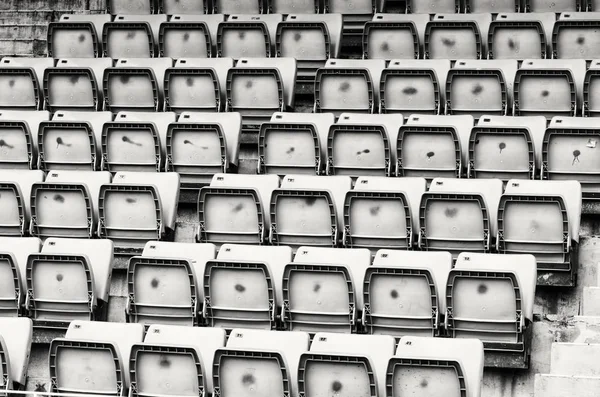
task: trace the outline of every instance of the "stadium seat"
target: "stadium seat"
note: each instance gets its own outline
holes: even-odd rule
[[[243,14],[254,15],[266,13],[264,9],[264,5],[263,0],[243,0],[239,1],[219,0],[212,0],[212,14],[225,14],[229,15],[234,14]]]
[[[111,16],[108,14],[62,14],[58,22],[50,22],[48,25],[47,42],[48,56],[56,59],[67,58],[96,58],[102,56],[103,52],[102,47],[102,36],[105,23],[111,22]]]
[[[421,48],[424,42],[425,27],[430,18],[428,14],[388,14],[378,13],[374,15],[372,20],[365,23],[362,42],[363,56],[364,59],[384,59],[389,61],[393,59],[421,59]]]
[[[410,395],[480,397],[483,383],[484,353],[481,341],[473,339],[463,339],[433,338],[414,336],[407,336],[401,340],[397,347],[395,356],[389,360],[386,379],[386,384],[390,386],[388,390],[391,395]]]
[[[432,183],[428,192],[422,194],[421,207],[419,215],[421,228],[419,236],[419,248],[428,251],[450,251],[455,259],[460,252],[490,252],[492,248],[492,241],[497,232],[498,214],[498,205],[503,188],[502,181],[495,179],[469,179],[435,178]]]
[[[308,245],[330,247],[335,247],[340,239],[344,225],[343,217],[344,205],[344,198],[347,191],[351,189],[351,178],[347,176],[324,176],[288,175],[283,178],[280,189],[274,189],[270,203],[270,210],[271,222],[269,239],[272,245],[289,245],[295,248],[302,245]]]
[[[521,0],[503,0],[499,2],[491,0],[466,0],[465,5],[465,9],[466,13],[494,13],[492,14],[505,13],[518,12],[521,7]]]
[[[415,0],[407,0],[406,3],[406,14],[425,14],[448,13],[457,13],[461,11],[461,2],[456,0],[445,0],[442,2],[430,2]]]
[[[212,57],[216,44],[217,32],[218,24],[224,21],[224,15],[218,14],[216,15],[173,15],[168,22],[164,22],[160,25],[158,46],[159,50],[158,54],[162,57],[170,57],[175,59],[184,58],[208,58]]]
[[[282,395],[294,397],[298,397],[298,382],[297,375],[300,356],[309,349],[310,340],[308,334],[301,332],[286,332],[240,329],[234,329],[229,337],[226,348],[217,350],[215,354],[214,367],[215,393],[223,397],[235,397],[257,395]]]
[[[367,268],[364,281],[364,306],[362,322],[368,334],[393,335],[397,340],[407,335],[432,337],[440,334],[439,326],[445,313],[445,292],[448,276],[453,264],[451,253],[445,252],[426,252],[404,251],[383,249],[378,251],[374,258],[373,265]]]
[[[124,14],[129,15],[148,14],[152,14],[156,12],[156,5],[154,0],[107,0],[106,3],[108,13],[114,15]]]
[[[235,59],[246,58],[258,58],[271,57],[274,52],[274,46],[276,39],[277,24],[283,20],[282,14],[255,15],[251,14],[249,15],[230,15],[225,22],[219,23],[217,37],[217,57],[231,57]]]
[[[186,14],[190,15],[209,14],[209,2],[205,0],[197,1],[199,0],[158,0],[158,14],[179,15]]]
[[[249,129],[269,120],[274,112],[293,109],[296,74],[296,62],[294,58],[246,58],[238,60],[235,68],[230,69],[227,75],[226,112],[238,112],[242,114],[244,128]]]
[[[422,178],[359,177],[353,190],[348,191],[345,197],[344,214],[343,245],[348,248],[369,248],[373,253],[380,248],[411,249],[413,244],[413,238],[418,235],[419,227],[419,208],[422,194],[426,191],[426,181]]]
[[[0,361],[2,364],[2,382],[0,382],[0,388],[6,390],[24,390],[26,385],[28,366],[29,365],[33,332],[32,327],[32,321],[27,318],[1,318],[0,323]]]
[[[436,14],[431,21],[427,23],[425,32],[424,53],[424,59],[482,59],[486,57],[487,53],[487,40],[489,25],[491,22],[491,14],[487,13],[481,14]]]
[[[277,57],[286,57],[295,58],[297,63],[297,81],[309,84],[313,83],[318,69],[323,67],[329,58],[338,58],[341,50],[342,24],[342,16],[338,14],[293,14],[287,16],[285,20],[277,24],[277,32],[275,44],[275,53]]]
[[[114,67],[106,69],[104,75],[104,97],[105,101],[104,108],[116,114],[121,111],[137,111],[156,112],[162,109],[164,98],[165,71],[173,65],[171,58],[139,59],[119,59]]]
[[[542,59],[524,60],[515,76],[513,113],[515,116],[544,115],[548,120],[555,116],[576,116],[580,114],[578,110],[581,106],[583,95],[584,76],[586,71],[586,63],[584,59],[546,60]]]
[[[54,59],[48,58],[31,58],[3,57],[0,62],[0,110],[41,110],[44,104],[43,91],[43,80],[45,68],[54,67]]]
[[[488,59],[515,59],[519,60],[528,59],[543,59],[551,57],[551,37],[556,16],[553,12],[539,12],[537,13],[499,13],[496,17],[490,24],[487,41],[488,41]]]
[[[35,137],[38,133],[39,127],[41,123],[50,119],[49,111],[0,110],[0,169],[31,169],[35,168],[35,160],[37,156],[37,147]]]
[[[598,99],[600,98],[600,85],[598,84],[600,81],[600,60],[593,60],[590,64],[585,76],[583,90],[583,117],[596,117],[600,112],[600,103]]]
[[[199,324],[199,314],[203,300],[202,285],[202,279],[207,261],[214,259],[216,255],[216,247],[212,244],[197,244],[148,241],[145,246],[141,256],[136,256],[129,259],[127,272],[128,298],[126,309],[128,322],[143,324],[147,326],[151,324],[164,324],[194,326]]]
[[[164,107],[165,111],[173,111],[179,114],[183,112],[218,112],[223,110],[226,97],[226,84],[228,71],[234,66],[233,58],[197,58],[195,59],[180,59],[175,62],[175,67],[168,68],[165,72],[164,91],[165,100]]]
[[[586,1],[579,0],[562,0],[558,1],[538,0],[524,0],[522,7],[519,12],[531,13],[550,12],[556,14],[566,12],[570,12],[579,11]]]
[[[58,59],[56,66],[45,69],[43,86],[45,103],[45,109],[52,112],[61,111],[96,111],[101,109],[103,105],[103,85],[104,69],[112,67],[112,58],[73,58],[71,59]]]
[[[482,114],[498,115],[507,115],[512,107],[513,86],[515,73],[518,67],[516,60],[458,60],[448,73],[446,83],[446,93],[445,114],[469,114],[478,119]]]
[[[575,180],[580,182],[584,199],[594,199],[600,192],[597,164],[600,137],[597,120],[593,117],[586,118],[578,117],[554,117],[543,135],[541,178],[545,180]]]
[[[476,126],[472,128],[469,143],[468,168],[467,173],[469,178],[493,178],[500,179],[506,182],[510,179],[536,179],[541,163],[542,144],[547,120],[542,116],[507,117],[483,115]]]
[[[48,174],[44,182],[33,183],[31,190],[31,222],[29,226],[29,234],[43,239],[51,237],[93,238],[98,217],[98,196],[101,185],[111,182],[111,174],[107,172],[51,170]]]
[[[533,255],[513,255],[462,253],[458,257],[455,268],[449,273],[446,297],[447,305],[446,328],[452,338],[474,338],[482,340],[486,352],[517,357],[527,365],[531,340],[527,336],[526,329],[533,323],[533,310],[537,277],[536,260]]]
[[[113,243],[109,240],[88,240],[52,238],[47,238],[40,254],[33,253],[28,256],[26,272],[27,276],[25,285],[27,292],[25,307],[29,317],[33,319],[36,327],[45,328],[67,328],[70,321],[75,320],[93,320],[98,318],[98,308],[106,310],[108,306],[108,297],[113,266]]]
[[[405,124],[401,127],[398,135],[397,176],[425,177],[429,183],[434,177],[460,178],[466,165],[470,132],[473,126],[473,117],[469,115],[448,116],[411,115]]]
[[[216,328],[185,327],[166,325],[151,325],[148,330],[143,343],[137,343],[132,346],[130,358],[130,372],[131,380],[130,397],[137,397],[162,395],[195,396],[199,395],[206,396],[213,390],[213,358],[216,351],[225,345],[226,336],[224,330]]]
[[[317,70],[315,85],[315,100],[314,113],[331,112],[338,117],[342,112],[365,113],[378,113],[380,83],[382,72],[387,64],[384,59],[366,60],[359,60],[331,59],[326,62],[325,67]]]
[[[580,10],[584,11],[586,9],[591,12],[596,12],[600,10],[600,2],[599,4],[597,0],[588,0],[585,2],[581,2],[584,4],[581,4],[582,9]]]
[[[358,322],[363,305],[363,283],[364,275],[371,262],[371,252],[366,249],[350,249],[309,247],[303,246],[298,248],[294,261],[285,267],[283,277],[283,305],[281,316],[285,329],[292,331],[353,333],[357,332]]]
[[[327,139],[330,126],[334,124],[335,118],[333,114],[329,113],[312,114],[308,113],[280,112],[274,112],[269,122],[262,123],[258,135],[258,173],[277,174],[281,176],[288,174],[298,174],[319,175],[325,172],[327,153]]]
[[[387,363],[394,353],[395,347],[394,338],[388,335],[343,335],[323,332],[315,335],[309,351],[301,356],[298,374],[299,391],[301,395],[343,395],[347,393],[351,395],[376,396],[386,396],[386,375]]]
[[[179,117],[178,122],[169,124],[166,136],[166,171],[179,173],[181,180],[182,188],[197,189],[202,185],[209,185],[214,174],[237,170],[242,123],[241,115],[237,113],[199,113],[185,112]]]
[[[208,242],[218,244],[234,243],[245,244],[263,244],[270,226],[270,219],[268,211],[272,193],[279,185],[279,177],[275,175],[261,175],[215,174],[209,186],[201,188],[198,203],[199,226],[197,236],[198,242]]]
[[[167,112],[149,113],[145,112],[119,112],[114,121],[105,123],[102,132],[102,158],[101,169],[112,172],[125,171],[135,171],[158,172],[163,170],[166,156],[167,132],[169,125],[177,120],[174,112]]]
[[[204,300],[203,317],[208,326],[225,328],[229,329],[237,327],[268,329],[275,329],[278,325],[278,315],[283,303],[282,283],[284,267],[292,261],[292,251],[290,247],[254,246],[229,244],[225,244],[221,247],[216,261],[207,261],[205,272],[201,275],[204,288]]]
[[[510,180],[506,186],[505,193],[501,196],[498,212],[498,227],[497,248],[499,253],[510,254],[533,254],[537,261],[538,275],[544,273],[538,280],[538,284],[551,283],[555,285],[574,285],[577,268],[577,256],[582,200],[581,185],[576,181],[546,181]],[[560,280],[553,283],[555,278]]]
[[[553,54],[553,58],[558,59],[583,59],[590,60],[600,58],[600,51],[596,48],[600,47],[600,36],[597,31],[600,26],[600,13],[586,12],[565,12],[560,14],[558,19],[554,25],[552,38]]]
[[[108,322],[86,321],[72,321],[64,338],[56,338],[50,343],[49,360],[49,368],[51,392],[58,393],[83,393],[118,396],[125,396],[129,386],[130,352],[133,345],[142,342],[144,335],[144,327],[140,324],[131,324]]]
[[[386,69],[382,72],[380,90],[380,113],[429,114],[437,115],[441,113],[445,99],[446,78],[450,67],[450,60],[420,60],[396,59],[391,61]]]
[[[167,16],[163,14],[155,15],[132,15],[127,14],[115,16],[114,21],[105,23],[103,33],[103,48],[104,56],[115,59],[126,58],[150,58],[156,56],[158,52],[159,32],[161,23],[166,22]]]
[[[36,139],[38,152],[37,163],[37,168],[45,171],[54,170],[85,170],[94,171],[100,168],[101,152],[101,140],[104,123],[112,121],[112,116],[111,112],[81,111],[56,111],[51,121],[44,121],[40,124]]]
[[[26,281],[26,268],[28,255],[40,252],[42,244],[40,239],[33,237],[0,237],[0,317],[16,317],[21,313],[21,309],[26,297],[25,285]]]
[[[111,184],[106,184],[101,187],[99,198],[99,216],[98,237],[112,239],[115,245],[115,252],[124,253],[139,253],[148,241],[157,240],[172,240],[175,229],[175,221],[179,197],[179,175],[175,173],[117,172]]]
[[[26,170],[0,169],[0,236],[9,236],[13,237],[24,236],[28,229],[31,216],[31,211],[30,198],[33,184],[44,181],[44,172],[37,170]]]
[[[327,149],[327,175],[346,175],[356,178],[360,176],[391,176],[395,174],[396,154],[397,150],[398,132],[403,123],[403,115],[395,114],[364,114],[344,113],[338,118],[338,123],[331,126],[329,131]]]
[[[314,0],[267,0],[266,3],[268,13],[287,14],[317,14],[322,11],[321,2]]]

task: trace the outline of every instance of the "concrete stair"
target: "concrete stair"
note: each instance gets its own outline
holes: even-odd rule
[[[583,291],[582,304],[582,314],[585,316],[600,316],[600,287],[584,287]]]

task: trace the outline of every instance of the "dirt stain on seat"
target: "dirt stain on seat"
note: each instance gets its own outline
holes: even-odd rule
[[[573,160],[572,164],[573,166],[575,162],[580,162],[579,157],[581,153],[579,150],[574,150],[573,153]]]
[[[56,276],[56,280],[59,282],[61,282],[63,279],[64,278],[62,274],[57,274]]]
[[[332,382],[332,388],[333,392],[340,392],[343,386],[342,383],[336,380],[337,381]]]
[[[53,196],[53,200],[61,204],[65,202],[65,198],[61,195],[60,194],[56,194]]]
[[[388,52],[389,50],[389,44],[387,42],[383,42],[380,47],[382,52]]]
[[[301,33],[296,32],[294,35],[294,41],[298,42],[299,41],[303,38],[302,37]]]
[[[585,44],[585,37],[581,36],[580,36],[576,39],[576,43],[579,45],[581,45]]]
[[[238,34],[239,39],[243,40],[244,38],[245,40],[245,34],[247,34],[243,31],[240,31]]]
[[[158,287],[160,282],[159,281],[157,278],[153,278],[151,281],[151,286],[152,288],[156,288]]]
[[[392,299],[397,299],[399,295],[397,290],[394,289],[390,291],[390,295]]]
[[[484,87],[480,84],[476,84],[471,91],[472,94],[476,96],[480,94],[484,91]]]
[[[445,216],[449,218],[455,218],[458,212],[458,208],[446,208],[444,212]]]
[[[160,367],[165,368],[169,368],[171,365],[171,361],[165,356],[161,356],[159,360],[159,363]]]
[[[126,37],[127,39],[131,39],[135,38],[136,34],[136,32],[135,31],[131,31],[127,33]]]
[[[376,207],[371,207],[369,211],[372,216],[377,216],[375,215],[379,214],[381,208],[379,207],[381,206],[374,206]]]
[[[14,146],[7,143],[2,139],[0,139],[0,147],[5,147],[9,149],[13,149],[14,147]]]
[[[313,287],[313,291],[314,293],[318,293],[320,291],[321,287],[322,286],[318,283],[315,283]]]
[[[81,34],[80,36],[79,34],[78,41],[81,43],[83,43],[86,39],[85,35],[83,34]]]
[[[245,292],[246,288],[242,285],[240,284],[236,284],[234,288],[235,288],[236,291],[241,293]]]
[[[428,382],[427,379],[422,379],[422,381],[420,383],[420,387],[422,388],[426,388],[428,386]]]
[[[120,75],[120,79],[121,83],[126,84],[129,82],[130,78],[128,75]]]
[[[417,94],[418,90],[416,88],[412,87],[405,87],[402,91],[403,94],[408,95],[413,95]]]
[[[190,35],[189,33],[185,33],[183,37],[183,41],[186,41],[187,43],[188,39],[189,41]]]
[[[73,145],[64,142],[61,137],[57,137],[56,140],[57,148],[61,145],[63,145],[67,147],[71,147]]]
[[[125,136],[123,136],[122,139],[123,142],[135,145],[139,147],[143,146],[141,145],[143,144],[132,141],[129,137]]]
[[[427,153],[426,156],[429,160],[430,159],[435,156],[435,153],[431,151]]]
[[[484,284],[480,284],[477,289],[477,291],[479,294],[483,294],[487,293],[488,289],[488,287]]]
[[[448,47],[452,47],[455,46],[456,42],[455,40],[448,38],[442,38],[441,43],[442,41],[442,44]]]
[[[249,81],[246,82],[245,86],[248,90],[249,89],[253,87],[253,82],[249,80]]]
[[[15,83],[15,81],[13,80],[9,80],[9,87],[12,87],[10,88],[14,87]]]
[[[69,79],[71,84],[73,84],[74,86],[74,84],[78,83],[79,80],[81,76],[79,75],[72,75]]]
[[[130,204],[133,204],[137,202],[137,200],[133,198],[126,198],[126,202]]]
[[[306,205],[309,206],[313,206],[315,203],[317,199],[317,197],[306,197],[305,200]]]
[[[255,384],[256,380],[253,374],[244,374],[242,378],[242,384],[247,387]]]
[[[544,90],[541,92],[541,96],[544,97],[548,97],[550,93],[548,90]]]
[[[245,206],[241,203],[237,204],[234,208],[233,206],[232,212],[234,213],[237,213],[241,211],[244,207]]]
[[[498,147],[499,147],[500,153],[500,155],[505,148],[506,148],[506,144],[504,142],[500,142]]]
[[[349,91],[350,87],[351,87],[350,83],[346,82],[344,82],[340,84],[339,89],[341,92],[345,92]]]
[[[518,43],[516,43],[512,38],[508,38],[508,44],[507,42],[509,49],[514,50],[518,49],[517,48]]]
[[[295,148],[294,147],[290,147],[286,152],[286,154],[290,154],[294,152],[295,150]]]
[[[194,86],[194,79],[192,78],[187,78],[186,80],[186,84],[189,88],[190,87]]]
[[[358,150],[357,155],[365,154],[369,154],[370,153],[370,149],[363,149],[365,150],[359,151]]]

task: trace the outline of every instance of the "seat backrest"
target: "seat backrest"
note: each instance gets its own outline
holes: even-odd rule
[[[19,280],[21,284],[20,287],[22,292],[25,286],[26,278],[26,271],[27,261],[29,254],[39,253],[42,247],[42,241],[36,237],[0,237],[0,251],[2,252],[9,253],[13,255],[18,272]]]
[[[4,182],[15,183],[19,188],[26,218],[28,219],[31,214],[31,203],[29,199],[31,195],[32,187],[35,183],[39,183],[44,181],[44,173],[40,170],[16,170],[0,169],[0,181]]]
[[[48,58],[28,58],[4,57],[0,62],[0,83],[3,88],[3,92],[0,96],[0,108],[20,110],[40,110],[43,106],[43,82],[44,72],[46,68],[50,68],[54,66],[54,59]]]
[[[37,155],[37,149],[36,138],[41,124],[49,119],[49,111],[2,110],[0,110],[0,131],[2,135],[0,142],[0,147],[3,151],[0,154],[0,166],[3,168],[18,169],[31,169],[35,168],[34,160]]]
[[[404,14],[382,13],[375,13],[372,20],[366,23],[363,36],[363,58],[404,59],[420,59],[424,42],[426,24],[430,19],[429,14]]]
[[[285,21],[279,23],[277,27],[278,37],[276,45],[276,49],[278,56],[291,56],[296,53],[305,56],[296,56],[296,58],[305,58],[309,59],[315,56],[307,55],[306,57],[305,52],[312,43],[315,43],[315,47],[319,49],[323,39],[322,35],[314,35],[315,23],[322,23],[326,28],[328,36],[328,40],[323,42],[325,47],[329,44],[329,52],[327,58],[337,58],[341,50],[342,24],[342,14],[314,14],[294,13],[286,16]],[[296,34],[287,36],[281,33],[288,29],[292,32],[300,33],[300,39],[296,41]],[[307,54],[316,54],[311,51]],[[293,49],[288,47],[293,45]],[[278,54],[280,50],[283,54]],[[325,54],[318,53],[320,56]]]
[[[552,31],[557,16],[552,12],[522,13],[499,13],[494,21],[491,22],[487,40],[488,44],[488,59],[526,59],[539,58],[544,59],[550,56]]]
[[[260,197],[263,206],[267,206],[270,201],[273,190],[279,187],[279,178],[275,175],[256,176],[248,175],[226,174],[216,174],[211,181],[211,187],[232,187],[230,188],[245,187],[256,189]]]
[[[49,57],[57,58],[70,57],[86,57],[91,58],[102,56],[102,36],[104,24],[111,21],[111,15],[105,14],[62,14],[58,22],[50,22],[48,26],[48,53]]]
[[[487,38],[489,26],[492,19],[492,15],[488,13],[472,14],[441,14],[437,13],[427,25],[425,33],[424,58],[440,59],[482,59],[486,57]]]
[[[9,364],[10,377],[12,381],[18,383],[20,387],[25,387],[28,368],[31,350],[31,346],[33,333],[33,327],[32,320],[28,318],[0,318],[0,336],[3,340],[9,357]]]
[[[559,15],[557,20],[554,25],[554,30],[552,36],[553,58],[558,59],[583,59],[590,60],[600,58],[600,53],[593,43],[597,40],[596,33],[599,26],[600,12],[588,12],[564,12]]]

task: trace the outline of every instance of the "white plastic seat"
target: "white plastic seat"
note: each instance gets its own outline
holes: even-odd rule
[[[101,169],[112,172],[127,171],[135,171],[158,172],[164,169],[166,156],[167,136],[168,126],[176,120],[175,112],[167,112],[148,113],[144,112],[119,112],[116,116],[114,121],[105,123],[102,132],[102,156]]]
[[[34,58],[4,57],[0,62],[0,109],[7,110],[41,110],[44,104],[43,89],[43,79],[45,69],[50,68],[54,66],[54,59],[48,58]]]
[[[37,157],[37,152],[36,137],[41,123],[50,119],[49,111],[0,110],[0,168],[13,169],[31,169],[35,168],[35,160]]]
[[[199,315],[203,297],[201,279],[203,275],[206,262],[215,258],[217,250],[213,244],[197,244],[148,241],[145,246],[141,256],[132,257],[129,261],[127,273],[128,299],[126,309],[126,314],[129,322],[147,325],[154,324],[164,324],[194,326],[199,324]]]
[[[497,222],[498,205],[503,188],[502,180],[494,179],[469,179],[435,178],[432,183],[428,192],[422,195],[420,214],[420,221],[421,229],[419,237],[419,247],[424,250],[431,251],[450,251],[455,259],[460,252],[466,251],[477,252],[489,252],[492,248],[492,237],[496,235],[498,229]]]
[[[98,219],[98,198],[101,185],[111,183],[111,174],[107,172],[58,170],[50,170],[44,182],[34,183],[31,188],[31,222],[29,226],[29,234],[43,239],[51,237],[93,238]]]
[[[277,57],[286,57],[295,58],[297,63],[297,81],[312,85],[314,81],[317,70],[325,65],[326,61],[331,58],[338,58],[341,48],[342,26],[342,16],[338,14],[292,14],[287,16],[285,20],[277,24],[277,34],[275,43],[275,53]]]
[[[382,73],[380,89],[380,113],[428,114],[439,115],[443,107],[445,96],[446,79],[450,66],[450,61],[441,59],[435,60],[425,60],[393,59]]]
[[[465,4],[465,9],[466,13],[494,13],[492,14],[505,13],[518,12],[521,7],[521,2],[518,0],[503,0],[499,2],[494,1],[490,0],[467,0]]]
[[[600,12],[564,12],[559,15],[557,22],[555,22],[552,36],[553,58],[558,59],[583,59],[590,60],[600,58],[600,53],[597,49],[600,45],[600,36],[598,32],[600,16]]]
[[[0,236],[11,236],[13,237],[24,236],[28,229],[31,218],[31,203],[30,198],[33,185],[44,181],[44,172],[37,170],[16,170],[0,169]]]
[[[148,241],[159,240],[172,240],[175,229],[175,222],[179,198],[179,174],[173,173],[117,172],[111,184],[106,184],[101,186],[99,198],[99,214],[98,237],[112,239],[115,244],[115,252],[134,253],[141,251]]]
[[[133,345],[142,342],[144,335],[144,327],[140,324],[130,324],[109,322],[81,321],[76,320],[71,322],[64,338],[56,338],[50,343],[49,362],[49,368],[51,383],[51,392],[70,393],[85,393],[118,396],[125,396],[129,386],[129,354]]]
[[[26,268],[28,256],[31,254],[39,253],[42,245],[40,239],[33,237],[0,237],[0,317],[16,317],[19,315],[26,296],[25,286],[26,282]]]
[[[326,390],[327,395],[334,395],[339,392],[357,395],[386,396],[386,375],[387,363],[394,353],[395,342],[393,337],[384,335],[342,335],[322,332],[316,334],[311,345],[311,350],[301,356],[298,375],[299,381],[299,393],[306,395],[317,395],[321,390]]]
[[[366,269],[363,292],[364,298],[363,325],[369,334],[393,335],[397,340],[407,335],[432,337],[438,335],[441,320],[446,311],[445,292],[448,276],[453,264],[451,253],[445,252],[423,252],[390,250],[385,249],[377,251],[372,265]]]
[[[183,27],[187,25],[195,29],[197,28],[197,23],[204,23],[210,36],[211,51],[211,55],[215,57],[216,51],[217,36],[219,22],[220,23],[226,20],[226,15],[222,14],[205,14],[194,12],[185,11],[181,13],[168,13],[166,14],[171,15],[170,22]],[[160,0],[163,1],[176,1],[179,3],[179,7],[185,6],[184,2],[191,3],[186,7],[191,8],[201,6],[196,0],[170,0]],[[180,39],[182,35],[178,34],[172,38]],[[185,33],[183,33],[183,38],[185,42]]]
[[[549,119],[555,116],[579,116],[579,110],[582,106],[584,77],[586,70],[585,60],[581,59],[552,59],[535,59],[533,60],[524,60],[515,76],[514,89],[514,97],[513,116],[542,115]]]
[[[27,318],[0,318],[0,361],[2,364],[2,381],[0,381],[0,388],[7,390],[17,390],[24,389],[26,385],[27,374],[31,349],[33,329],[31,320]]]
[[[479,14],[435,14],[432,20],[427,23],[425,32],[424,55],[424,59],[485,59],[487,52],[487,40],[489,25],[491,22],[491,14],[487,13]]]
[[[104,24],[111,21],[111,16],[108,14],[62,14],[58,22],[49,22],[48,27],[47,42],[48,56],[56,59],[65,58],[96,58],[103,55],[102,46],[102,36]]]
[[[289,14],[316,14],[320,13],[322,8],[320,2],[316,0],[266,0],[268,13]]]
[[[398,134],[399,130],[403,123],[403,115],[395,114],[365,114],[341,113],[337,124],[331,125],[328,136],[327,151],[327,175],[348,175],[355,178],[361,176],[390,176],[395,174]]]
[[[406,2],[406,14],[425,14],[448,13],[456,13],[460,12],[461,4],[459,1],[453,0],[445,0],[441,3],[433,2],[424,2],[416,0],[410,0]]]
[[[433,338],[414,336],[407,336],[401,340],[397,347],[395,356],[389,361],[387,373],[387,384],[391,386],[391,394],[396,395],[413,394],[420,395],[424,392],[431,396],[441,395],[449,397],[480,397],[483,383],[484,353],[482,342],[474,339],[463,339]]]
[[[174,59],[185,58],[208,58],[212,57],[216,42],[216,32],[218,24],[224,21],[224,15],[216,14],[218,15],[173,15],[168,22],[161,23],[159,31],[158,54],[162,57],[169,57]]]
[[[590,64],[588,69],[585,74],[583,89],[583,104],[582,115],[585,117],[597,117],[600,113],[600,60],[593,60]]]
[[[105,123],[112,121],[112,113],[108,112],[84,111],[56,111],[51,121],[44,121],[40,123],[36,138],[38,151],[37,164],[38,168],[45,171],[54,170],[77,170],[81,171],[88,170],[94,171],[100,168],[102,155],[101,148],[102,129]]]
[[[285,266],[283,277],[283,306],[281,314],[285,329],[292,331],[354,333],[357,328],[357,319],[363,306],[363,281],[365,272],[371,261],[371,252],[366,249],[350,249],[311,247],[302,246],[298,248],[293,262]]]
[[[215,173],[225,173],[237,167],[242,123],[241,115],[237,113],[201,113],[183,112],[177,122],[169,124],[166,137],[166,171],[180,173],[182,187],[196,189],[203,185],[209,184]]]
[[[362,43],[363,55],[363,59],[383,59],[387,60],[398,59],[420,59],[424,40],[425,27],[430,19],[428,14],[394,14],[376,13],[371,21],[365,23]]]
[[[470,114],[477,118],[484,114],[499,115],[507,115],[512,107],[514,77],[518,67],[516,60],[458,60],[452,69],[448,72],[445,89],[446,93],[445,114]]]
[[[577,181],[546,181],[510,180],[501,198],[498,213],[498,252],[503,253],[522,254],[533,254],[536,258],[538,266],[538,271],[547,271],[568,272],[572,270],[572,255],[579,241],[579,232],[582,201],[581,185]]]
[[[101,109],[104,103],[103,92],[103,85],[104,69],[112,67],[112,58],[72,58],[70,59],[58,59],[56,66],[45,70],[44,77],[44,90],[45,108],[51,112],[72,110],[81,111],[96,111]]]
[[[387,63],[383,59],[363,60],[328,59],[323,68],[318,69],[315,80],[315,100],[314,113],[331,112],[338,116],[343,112],[364,113],[378,113],[381,75]]]
[[[38,327],[47,328],[66,328],[71,320],[95,320],[97,307],[108,307],[108,295],[113,265],[113,243],[109,240],[90,240],[60,239],[50,238],[45,241],[41,254],[30,253],[27,261],[26,278],[27,297],[25,303],[25,308]]]
[[[156,6],[155,1],[151,0],[107,0],[106,4],[107,8],[108,14],[117,15],[121,14],[130,15],[130,14],[137,15],[153,14],[156,10]]]
[[[344,214],[344,232],[342,241],[346,248],[368,248],[374,251],[381,248],[411,249],[413,244],[413,238],[418,235],[419,227],[419,208],[422,194],[426,191],[426,180],[422,178],[359,177],[353,190],[348,191],[345,197]]]
[[[277,175],[267,175],[215,174],[209,186],[201,188],[198,203],[199,226],[197,236],[198,241],[219,244],[231,243],[248,244],[263,244],[270,226],[270,219],[268,213],[268,208],[272,193],[279,185],[279,179]]]
[[[224,244],[221,248],[216,260],[207,262],[205,272],[201,275],[204,288],[204,301],[203,316],[208,325],[212,327],[220,327],[229,329],[239,327],[257,329],[275,329],[277,325],[277,314],[283,303],[282,282],[285,265],[292,261],[292,251],[290,247],[255,246],[228,244]]]
[[[197,0],[159,0],[158,3],[159,9],[159,13],[170,15],[176,15],[187,14],[191,15],[208,14],[209,12],[209,6],[208,1],[204,0],[199,1]]]
[[[578,11],[585,6],[585,2],[578,0],[562,0],[558,1],[538,0],[524,0],[524,4],[523,5],[519,12],[530,13],[551,12],[555,14],[566,12],[571,12]]]
[[[161,110],[164,100],[164,83],[166,70],[172,66],[172,58],[166,58],[147,59],[141,58],[129,58],[127,59],[119,59],[114,67],[105,69],[104,78],[104,109],[116,114],[121,111],[134,111],[157,112]]]
[[[294,107],[294,97],[296,74],[296,61],[292,58],[243,58],[238,61],[235,68],[230,69],[227,76],[226,107],[226,112],[238,112],[242,114],[244,125],[258,125],[269,120],[274,112],[285,111]]]
[[[274,52],[277,28],[277,24],[283,20],[282,14],[246,14],[241,14],[229,15],[226,21],[219,23],[217,37],[217,57],[231,57],[235,59],[248,58],[260,58],[271,57]]]
[[[183,112],[218,112],[223,110],[226,97],[227,77],[229,70],[233,68],[234,62],[232,58],[197,58],[195,59],[180,59],[176,61],[175,67],[169,68],[165,71],[164,94],[165,100],[164,107],[165,111],[173,111],[179,114]]]
[[[556,16],[553,12],[521,13],[510,12],[506,13],[499,13],[496,17],[490,24],[487,41],[488,41],[488,59],[515,59],[519,60],[528,59],[543,59],[551,57],[551,38]]]
[[[212,14],[225,14],[229,15],[234,14],[244,14],[253,15],[266,13],[264,7],[263,0],[244,0],[233,2],[226,0],[214,0],[211,2],[212,6]]]
[[[600,191],[598,161],[599,157],[597,152],[600,148],[600,130],[596,118],[592,117],[587,118],[577,117],[554,117],[543,135],[543,142],[541,152],[542,159],[541,178],[545,180],[575,180],[581,183],[583,198],[594,198]]]
[[[510,117],[487,115],[481,117],[477,125],[473,127],[469,142],[469,156],[467,173],[469,178],[497,178],[505,182],[511,179],[535,179],[540,168],[543,137],[546,129],[546,119],[542,116],[532,116]]]
[[[135,15],[125,14],[123,15],[117,15],[113,21],[104,24],[103,37],[103,48],[104,56],[115,59],[126,58],[151,58],[157,56],[158,52],[159,32],[161,23],[166,22],[167,16],[163,14],[153,15]]]
[[[351,189],[351,178],[347,176],[324,176],[288,175],[283,178],[280,189],[274,189],[270,203],[270,209],[271,223],[269,239],[272,245],[289,245],[295,248],[302,245],[309,245],[329,247],[336,247],[344,225],[342,214],[344,210],[344,198],[347,191]]]
[[[218,370],[214,373],[215,383],[215,393],[223,397],[248,397],[256,394],[263,395],[284,395],[294,397],[298,397],[298,367],[300,356],[309,349],[310,339],[308,333],[298,332],[287,332],[240,329],[233,329],[225,348],[217,350],[215,354],[214,367]]]
[[[411,115],[405,124],[401,127],[398,135],[397,176],[405,176],[424,177],[429,181],[435,177],[460,178],[466,165],[470,132],[473,126],[473,117],[469,115],[451,116],[419,115]]]
[[[537,277],[536,260],[533,255],[513,255],[462,253],[458,257],[455,268],[449,274],[447,290],[447,311],[446,327],[453,338],[476,338],[482,341],[486,350],[518,354],[526,361],[530,341],[526,340],[525,329],[533,322],[533,310]]]
[[[130,397],[143,397],[161,395],[193,396],[206,395],[213,389],[213,370],[212,365],[215,352],[225,345],[226,335],[224,330],[215,328],[186,327],[154,324],[149,327],[143,343],[134,344],[131,349],[130,360],[131,364],[130,371],[131,380]]]
[[[277,174],[281,176],[288,174],[299,174],[318,175],[324,172],[326,166],[327,146],[327,139],[330,126],[334,124],[335,118],[333,114],[329,113],[311,114],[313,113],[274,112],[269,122],[262,123],[258,135],[258,173]]]

